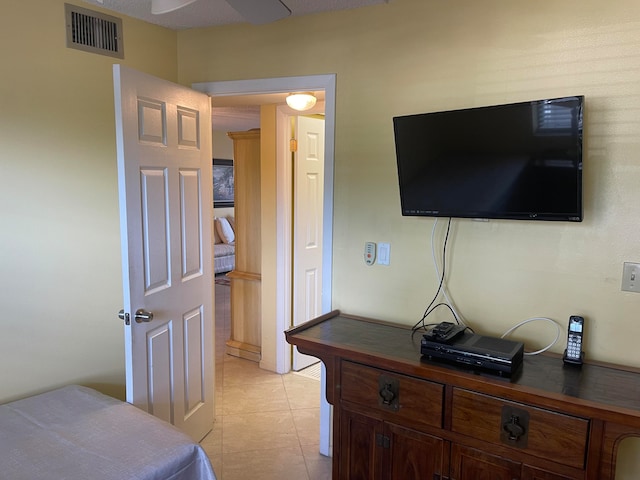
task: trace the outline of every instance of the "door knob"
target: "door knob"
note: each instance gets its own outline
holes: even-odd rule
[[[137,323],[150,322],[154,316],[152,312],[148,312],[142,309],[138,309],[135,313],[134,318]],[[128,313],[125,313],[124,309],[121,309],[118,314],[118,317],[122,320],[124,320],[126,325],[130,325],[130,317]]]
[[[137,323],[149,322],[153,319],[154,315],[152,312],[148,312],[142,309],[138,309],[135,313],[134,318]]]

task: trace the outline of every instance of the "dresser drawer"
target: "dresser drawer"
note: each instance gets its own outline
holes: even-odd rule
[[[505,445],[520,449],[526,453],[577,468],[584,468],[589,425],[588,420],[513,402],[506,401],[486,395],[457,388],[453,388],[452,431],[492,443]]]
[[[341,370],[341,399],[360,405],[369,409],[381,412],[389,412],[393,415],[394,421],[406,420],[411,426],[424,425],[442,429],[444,385],[362,365],[343,360]]]

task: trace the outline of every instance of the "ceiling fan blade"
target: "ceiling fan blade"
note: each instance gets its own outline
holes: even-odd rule
[[[288,17],[291,13],[288,7],[279,0],[226,0],[228,4],[232,6],[244,19],[253,24],[259,25],[268,23]]]
[[[152,0],[151,5],[151,14],[161,14],[168,13],[188,5],[196,1],[197,0]]]

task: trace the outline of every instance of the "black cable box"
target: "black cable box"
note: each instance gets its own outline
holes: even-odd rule
[[[523,343],[500,338],[480,335],[465,331],[447,343],[434,340],[429,334],[423,335],[421,342],[421,354],[431,359],[441,360],[451,363],[510,375],[518,370],[523,361],[524,351]]]

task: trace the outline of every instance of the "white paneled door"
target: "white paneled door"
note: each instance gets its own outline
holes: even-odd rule
[[[294,222],[293,229],[294,246],[293,317],[294,326],[299,325],[322,314],[323,217],[325,119],[299,116],[296,123],[296,135],[298,146],[294,168]],[[301,353],[294,346],[293,369],[297,371],[319,361],[318,359]]]
[[[114,65],[114,82],[124,296],[124,308],[120,315],[125,324],[125,344],[127,401],[176,426],[196,440],[202,439],[213,426],[214,324],[211,226],[212,202],[210,99],[206,95],[119,65]]]

